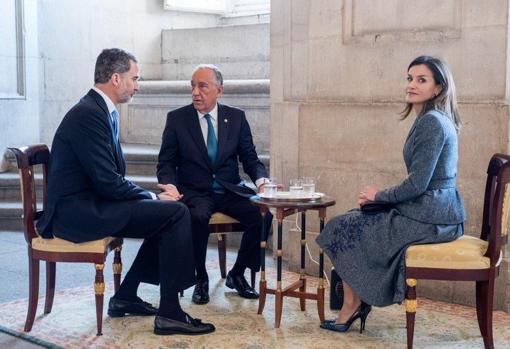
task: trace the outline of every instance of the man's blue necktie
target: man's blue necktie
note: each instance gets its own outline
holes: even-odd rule
[[[112,134],[113,142],[115,146],[116,157],[118,158],[118,161],[121,168],[121,171],[124,175],[125,168],[124,157],[120,146],[119,137],[119,117],[118,112],[115,110],[110,113],[112,125]]]
[[[211,118],[210,113],[203,116],[206,120],[208,125],[207,140],[207,148],[208,156],[211,161],[212,165],[214,166],[216,160],[217,152],[217,140]],[[213,180],[212,189],[217,193],[224,193],[223,187],[215,180]]]
[[[208,155],[210,159],[213,166],[216,160],[217,150],[217,140],[211,118],[210,114],[206,114],[204,117],[207,121],[208,126],[207,141],[207,147]]]
[[[118,139],[118,112],[115,110],[111,112],[112,130],[112,134],[114,142],[114,143],[117,147]]]

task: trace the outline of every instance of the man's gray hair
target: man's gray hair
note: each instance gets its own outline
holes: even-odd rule
[[[105,49],[101,52],[97,58],[95,68],[94,79],[94,83],[104,83],[108,82],[113,74],[116,73],[120,74],[129,71],[130,67],[130,61],[137,63],[136,58],[132,54],[121,49],[115,48]]]
[[[192,74],[192,75],[196,73],[195,72],[201,69],[209,69],[213,71],[215,75],[216,81],[221,85],[223,85],[223,77],[221,72],[218,67],[212,64],[199,64],[194,70]]]

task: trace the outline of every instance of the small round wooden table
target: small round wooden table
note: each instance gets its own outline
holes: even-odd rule
[[[306,299],[316,300],[319,317],[322,323],[324,320],[324,279],[323,275],[324,263],[324,255],[322,250],[320,250],[319,263],[319,284],[316,293],[312,293],[306,292],[305,259],[306,237],[306,211],[310,210],[314,210],[318,211],[320,222],[320,232],[322,232],[325,222],[326,212],[326,208],[335,205],[335,200],[329,197],[325,196],[313,201],[297,201],[269,199],[264,199],[258,196],[253,196],[251,200],[261,211],[263,215],[271,208],[276,209],[276,217],[278,222],[277,243],[277,289],[268,289],[265,276],[265,252],[267,244],[267,235],[265,231],[262,231],[261,247],[261,263],[260,292],[258,314],[262,314],[265,304],[266,294],[275,294],[275,328],[279,328],[281,320],[283,300],[283,296],[298,298],[300,299],[300,308],[304,312]],[[283,254],[282,245],[282,233],[283,219],[288,216],[300,212],[302,213],[301,220],[301,270],[299,279],[286,287],[282,289],[282,258]]]

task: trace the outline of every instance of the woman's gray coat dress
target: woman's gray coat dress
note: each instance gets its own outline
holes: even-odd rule
[[[403,301],[405,285],[404,265],[406,248],[412,244],[436,243],[454,240],[463,234],[463,223],[465,219],[464,206],[456,188],[456,178],[458,154],[457,134],[453,124],[442,112],[431,110],[415,120],[404,145],[403,154],[408,176],[401,184],[379,191],[374,200],[393,204],[394,208],[388,211],[375,214],[366,214],[357,209],[335,217],[329,221],[316,241],[329,257],[339,275],[363,301],[371,305],[384,306]]]

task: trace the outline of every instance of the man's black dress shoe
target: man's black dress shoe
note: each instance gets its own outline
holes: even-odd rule
[[[209,291],[208,280],[197,280],[193,293],[192,298],[193,303],[198,304],[207,304],[210,300],[208,292]]]
[[[161,316],[156,316],[154,324],[154,333],[158,335],[171,335],[175,334],[192,335],[198,335],[203,334],[210,333],[215,331],[215,326],[210,323],[204,323],[199,319],[195,319],[185,313],[185,322],[171,319]]]
[[[157,315],[158,309],[150,304],[140,299],[136,301],[128,301],[111,297],[109,302],[108,313],[109,317],[122,317],[127,314],[141,316],[146,316]]]
[[[243,275],[233,275],[229,272],[226,279],[226,286],[232,289],[236,289],[237,292],[241,297],[251,299],[256,299],[260,296],[255,289],[249,285]]]

